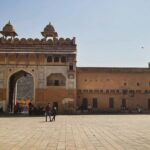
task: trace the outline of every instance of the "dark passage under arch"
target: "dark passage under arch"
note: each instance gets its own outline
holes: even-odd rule
[[[15,73],[10,77],[9,82],[9,99],[8,106],[9,112],[14,112],[14,105],[16,104],[16,100],[21,98],[24,99],[29,97],[29,98],[33,97],[33,76],[27,72],[26,72],[22,70],[20,71]],[[30,97],[27,95],[31,95]],[[29,94],[27,93],[30,92]],[[29,86],[30,85],[32,86]]]

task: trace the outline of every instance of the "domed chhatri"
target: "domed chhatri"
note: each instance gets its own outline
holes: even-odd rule
[[[57,31],[56,33],[54,28],[51,24],[50,22],[44,29],[44,31],[40,33],[45,37],[45,38],[50,37],[54,38],[58,36]]]
[[[14,29],[10,22],[10,20],[3,28],[2,32],[1,30],[0,32],[3,36],[7,38],[9,36],[13,37],[17,36],[17,34]]]

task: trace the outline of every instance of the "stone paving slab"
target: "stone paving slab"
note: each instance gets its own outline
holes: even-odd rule
[[[57,116],[56,121],[54,122],[45,122],[45,117],[12,117],[0,118],[0,150],[150,150],[150,115],[82,115],[72,116]]]

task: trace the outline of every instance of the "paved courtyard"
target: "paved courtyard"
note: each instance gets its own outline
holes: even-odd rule
[[[44,118],[40,117],[21,117],[13,118],[15,117],[5,118],[0,118],[0,150],[135,150],[133,149],[140,150],[150,150],[150,115],[84,115],[82,116],[57,116],[56,122],[44,122]]]

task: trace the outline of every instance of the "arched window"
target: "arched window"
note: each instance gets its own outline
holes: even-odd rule
[[[52,73],[54,74],[50,74],[47,78],[47,86],[65,86],[66,84],[66,78],[60,73]]]
[[[61,62],[64,63],[66,62],[66,57],[64,56],[61,57]]]
[[[69,67],[69,71],[73,71],[74,69],[73,64],[70,64]]]
[[[83,110],[87,110],[88,106],[88,102],[87,98],[83,98],[82,101],[82,106]]]
[[[97,98],[93,98],[93,108],[97,108],[98,106]]]
[[[114,107],[114,98],[109,98],[109,108],[113,109]]]
[[[59,57],[57,56],[54,57],[54,62],[59,62]]]
[[[47,58],[47,62],[52,62],[52,56],[48,56]]]

